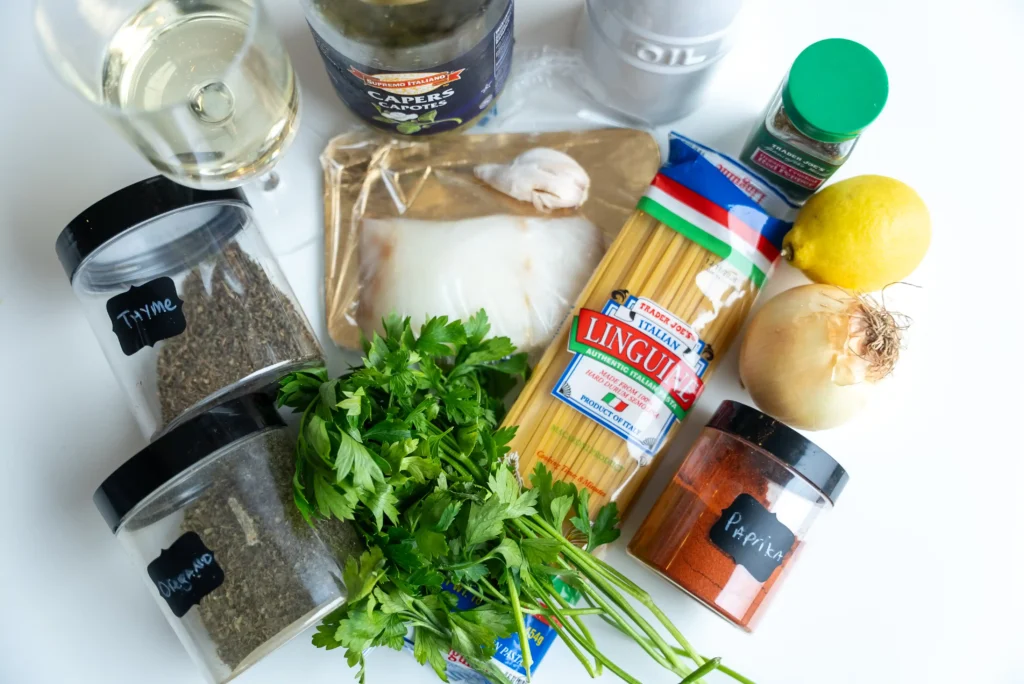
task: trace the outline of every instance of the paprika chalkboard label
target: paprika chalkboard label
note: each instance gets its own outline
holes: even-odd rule
[[[118,338],[123,353],[127,356],[133,355],[145,346],[153,346],[158,342],[183,333],[187,325],[182,306],[183,302],[179,297],[172,278],[164,276],[148,282],[140,286],[133,286],[127,291],[109,299],[106,307],[113,331]]]
[[[173,614],[179,618],[186,614],[191,607],[220,586],[224,580],[224,572],[217,563],[214,554],[204,543],[198,534],[190,531],[183,535],[148,565],[147,571],[161,596],[165,599]]]
[[[768,511],[751,495],[744,493],[736,497],[731,505],[723,511],[721,517],[712,527],[709,534],[711,541],[740,565],[744,566],[758,582],[765,582],[782,563],[786,555],[790,553],[796,540],[794,533],[779,521],[776,515]]]

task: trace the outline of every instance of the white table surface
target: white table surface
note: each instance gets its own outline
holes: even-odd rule
[[[851,472],[851,482],[831,516],[821,522],[755,636],[731,627],[625,556],[623,547],[704,422],[722,398],[744,399],[731,353],[657,472],[609,559],[646,588],[705,653],[717,654],[761,684],[901,682],[1024,682],[1022,509],[1021,292],[1021,117],[1023,5],[1020,0],[751,0],[737,47],[720,73],[707,105],[675,128],[734,154],[792,59],[807,43],[837,35],[861,40],[877,52],[888,68],[892,84],[889,104],[839,176],[874,173],[896,176],[916,187],[932,209],[935,235],[929,255],[898,302],[916,320],[903,362],[869,412],[845,427],[813,436]],[[0,6],[0,377],[0,676],[2,684],[200,684],[199,676],[90,500],[97,483],[144,443],[54,254],[53,243],[62,226],[90,203],[153,172],[90,108],[55,80],[32,45],[29,0],[5,0]],[[297,0],[274,0],[269,4],[303,83],[305,102],[304,129],[280,170],[285,180],[273,207],[260,206],[259,218],[311,320],[323,331],[318,151],[329,135],[344,130],[346,122],[300,14]],[[342,653],[314,650],[304,634],[239,679],[243,684],[335,684],[351,680]],[[582,0],[518,0],[519,46],[566,45]],[[378,651],[369,656],[370,683],[435,681],[407,655]],[[605,651],[647,684],[675,682],[622,639],[595,625]],[[587,677],[564,646],[557,644],[536,675],[537,684],[584,681]],[[767,288],[767,296],[800,282],[803,277],[784,267]]]

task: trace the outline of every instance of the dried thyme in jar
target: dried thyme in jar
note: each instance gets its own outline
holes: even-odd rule
[[[239,189],[203,190],[181,186],[160,175],[125,187],[90,206],[67,225],[56,242],[56,252],[143,434],[148,438],[189,417],[211,403],[274,384],[281,376],[305,365],[321,365],[323,354],[276,260],[263,239],[245,195]]]
[[[159,350],[157,362],[157,388],[164,425],[180,419],[190,410],[206,401],[238,394],[272,383],[297,367],[322,364],[322,350],[294,302],[271,282],[263,267],[245,254],[238,246],[232,245],[209,261],[201,264],[183,280],[181,295],[189,324],[183,333],[166,341]]]
[[[360,552],[359,540],[344,523],[325,536],[305,522],[294,504],[292,485],[295,444],[268,396],[248,395],[212,408],[157,439],[108,478],[93,497],[116,535],[148,578],[153,594],[183,643],[211,682],[226,682],[317,621],[344,601],[341,568],[349,554]]]
[[[845,39],[827,39],[813,44],[802,51],[745,146],[740,159],[765,175],[768,180],[792,200],[802,204],[848,159],[862,132],[883,111],[888,95],[888,78],[884,67],[876,55],[861,44]]]

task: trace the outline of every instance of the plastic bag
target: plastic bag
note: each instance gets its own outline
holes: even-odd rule
[[[577,301],[573,318],[548,348],[504,422],[520,426],[510,447],[519,454],[521,474],[526,477],[541,463],[559,478],[591,490],[591,512],[614,500],[625,515],[676,428],[700,396],[718,360],[724,357],[779,255],[782,240],[792,223],[769,215],[761,203],[776,205],[777,192],[741,167],[726,166],[728,174],[717,166],[728,159],[681,136],[672,136],[669,162],[662,168]]]
[[[341,347],[359,348],[361,333],[369,336],[384,316],[394,312],[420,325],[427,315],[465,319],[483,307],[490,317],[493,335],[506,335],[523,350],[544,348],[660,164],[658,145],[647,133],[623,128],[534,134],[467,135],[432,139],[391,140],[364,133],[347,134],[331,141],[321,157],[325,175],[325,297],[329,334]],[[509,164],[525,151],[548,147],[568,154],[590,176],[589,196],[580,208],[545,211],[493,188],[478,178],[475,171],[482,164]]]
[[[492,108],[478,123],[472,132],[535,132],[593,128],[624,127],[653,132],[651,125],[644,120],[607,105],[593,95],[601,93],[600,85],[590,72],[579,50],[545,47],[529,49],[517,49],[511,75],[503,93]]]

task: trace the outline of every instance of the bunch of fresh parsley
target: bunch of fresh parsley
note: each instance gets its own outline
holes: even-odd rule
[[[384,333],[364,342],[363,366],[330,381],[324,369],[295,372],[282,381],[278,403],[302,412],[294,487],[296,504],[308,520],[319,515],[353,522],[368,550],[347,562],[343,577],[349,597],[345,605],[323,620],[313,644],[328,649],[344,647],[350,666],[359,666],[359,681],[365,681],[364,651],[376,645],[399,649],[411,629],[416,659],[430,665],[444,682],[448,653],[453,649],[494,682],[508,682],[492,662],[496,639],[518,633],[527,674],[531,665],[524,614],[544,615],[593,678],[606,667],[628,683],[641,684],[601,652],[581,617],[597,614],[634,639],[655,661],[690,683],[716,668],[743,682],[749,681],[698,655],[644,591],[590,552],[620,536],[614,502],[591,515],[588,491],[557,480],[541,465],[531,476],[532,488],[524,488],[508,446],[516,428],[497,427],[504,413],[504,397],[527,370],[525,355],[517,354],[508,338],[487,338],[490,327],[484,311],[463,322],[431,317],[415,334],[409,320],[392,317],[384,321]],[[678,645],[670,645],[629,599],[640,602],[672,635]],[[452,587],[472,595],[479,604],[471,610],[458,610]],[[556,585],[572,586],[587,605],[573,608]],[[574,544],[562,532],[571,526]]]

